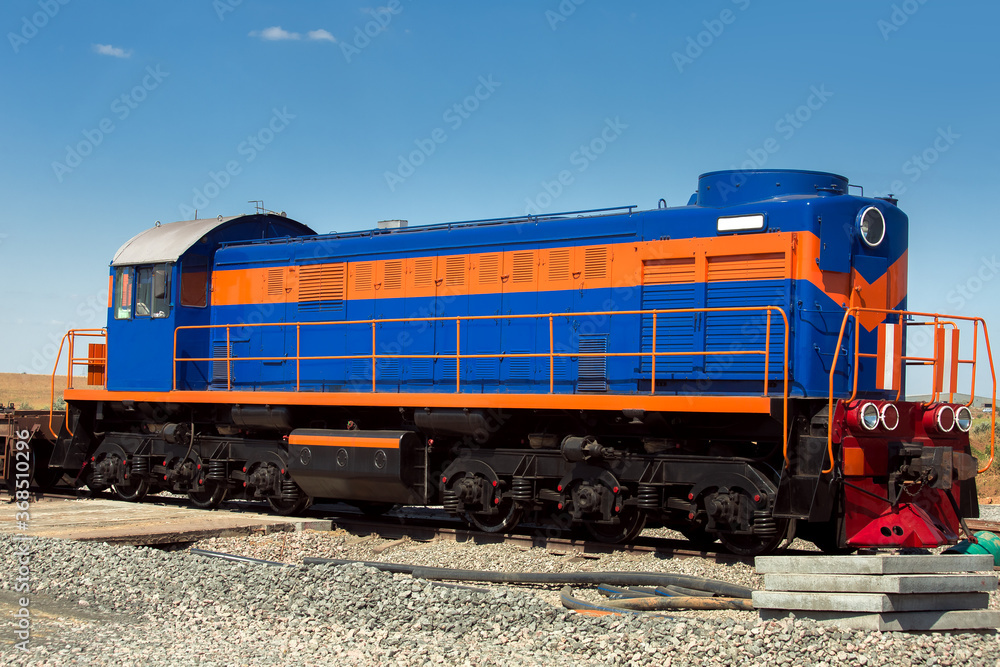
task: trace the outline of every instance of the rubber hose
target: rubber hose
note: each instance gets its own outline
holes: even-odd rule
[[[253,558],[192,548],[188,551],[195,555],[210,557],[237,562],[241,562],[259,564],[271,566],[284,567],[295,566],[291,564]],[[434,586],[445,588],[457,589],[483,593],[489,593],[488,589],[479,588],[454,584],[435,582]],[[348,563],[352,563],[356,561],[345,561]]]
[[[627,599],[645,597],[650,597],[656,595],[656,589],[652,588],[632,587],[630,588],[610,586],[603,584],[596,589],[600,594],[612,600],[621,599]]]
[[[586,602],[572,597],[572,588],[568,585],[562,589],[560,597],[562,603],[565,608],[576,611],[597,611],[616,615],[633,614],[641,614],[646,615],[644,611],[638,610],[631,610]],[[665,618],[672,618],[672,617],[656,614],[648,614],[651,616]]]
[[[238,562],[261,564],[270,566],[285,567],[290,565],[285,563],[223,553],[191,548],[188,553],[196,555],[209,557]]]
[[[712,579],[677,574],[633,572],[575,572],[567,573],[491,572],[405,565],[377,562],[360,562],[366,566],[386,571],[408,573],[414,577],[432,580],[475,581],[494,583],[521,583],[525,584],[570,585],[586,584],[593,585],[607,584],[614,586],[666,586],[677,585],[710,592],[726,597],[739,598],[750,598],[753,592],[749,588]],[[342,565],[357,563],[361,561],[316,558],[304,558],[303,564],[327,564]]]
[[[671,596],[702,597],[711,597],[713,593],[697,589],[677,586],[665,586],[654,589],[654,595],[664,596],[673,597]]]
[[[652,597],[635,598],[610,601],[605,604],[608,608],[636,611],[658,611],[674,609],[713,610],[725,609],[734,610],[755,610],[751,600],[740,598],[717,598],[678,596],[672,597],[656,596]]]

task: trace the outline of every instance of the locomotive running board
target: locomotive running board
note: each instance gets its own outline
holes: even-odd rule
[[[521,394],[425,393],[314,392],[180,391],[152,392],[114,391],[85,389],[65,389],[64,396],[65,401],[124,401],[159,403],[165,402],[213,404],[268,405],[300,405],[342,407],[359,406],[433,408],[442,407],[551,410],[604,410],[608,411],[637,410],[669,412],[773,414],[774,401],[778,404],[777,414],[781,414],[781,399],[759,396],[676,396],[654,395]]]

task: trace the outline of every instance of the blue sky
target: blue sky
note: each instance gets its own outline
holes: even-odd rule
[[[0,371],[50,372],[54,341],[70,326],[101,326],[105,317],[107,265],[119,244],[155,222],[251,211],[254,198],[323,232],[367,228],[380,219],[405,218],[413,224],[520,214],[533,205],[548,212],[632,204],[651,209],[662,196],[671,206],[686,203],[701,172],[747,165],[822,170],[844,174],[870,194],[896,193],[910,218],[910,308],[997,318],[996,217],[990,198],[998,178],[998,3],[977,0],[953,4],[938,0],[807,2],[749,0],[673,1],[550,0],[477,2],[396,0],[382,8],[355,2],[236,0],[93,2],[78,0],[7,0],[0,9],[0,71],[7,91],[0,101],[0,165],[4,210],[0,223],[1,276],[4,292],[0,332]],[[568,168],[574,178],[551,202],[544,186]],[[599,155],[579,150],[603,134],[613,138]]]

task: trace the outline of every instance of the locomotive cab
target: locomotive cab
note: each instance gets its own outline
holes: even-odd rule
[[[210,345],[208,330],[194,330],[174,344],[177,327],[200,327],[211,323],[211,271],[215,252],[223,243],[288,237],[314,233],[310,228],[286,217],[272,214],[256,214],[158,224],[132,238],[119,249],[111,263],[111,299],[108,317],[108,343],[116,352],[108,357],[107,384],[109,390],[168,391],[176,387],[204,384],[211,375],[210,361],[179,364],[175,375],[173,358],[208,358]],[[174,350],[174,355],[150,354],[151,350]]]

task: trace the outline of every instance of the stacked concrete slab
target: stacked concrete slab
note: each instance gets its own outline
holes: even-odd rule
[[[845,628],[885,631],[933,631],[997,629],[1000,625],[1000,611],[988,611],[989,592],[997,590],[998,578],[993,572],[993,557],[988,555],[852,555],[848,556],[766,556],[756,558],[757,571],[764,576],[765,590],[753,592],[753,602],[763,619],[781,619],[791,615]]]

